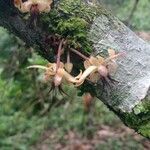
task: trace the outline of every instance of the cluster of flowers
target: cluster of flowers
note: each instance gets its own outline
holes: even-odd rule
[[[56,63],[49,63],[49,64],[45,66],[37,65],[29,66],[28,69],[33,68],[37,68],[44,69],[45,71],[45,79],[48,80],[49,80],[54,83],[55,87],[57,87],[61,85],[62,83],[69,84],[73,84],[77,87],[81,85],[86,79],[94,83],[95,83],[102,79],[106,79],[109,78],[110,74],[115,73],[117,68],[116,59],[117,58],[123,54],[121,53],[116,54],[114,50],[113,49],[109,49],[108,52],[109,56],[106,58],[105,58],[101,56],[97,56],[95,57],[91,56],[84,61],[84,65],[85,69],[84,73],[81,69],[79,75],[75,77],[70,74],[72,70],[73,66],[74,65],[70,62],[66,62],[65,64],[62,62],[59,63],[59,65]]]
[[[109,54],[108,58],[104,58],[100,56],[95,56],[97,57],[90,56],[89,58],[85,57],[83,58],[85,59],[84,64],[85,70],[84,72],[80,71],[79,75],[75,77],[74,77],[70,74],[72,70],[73,66],[73,65],[70,61],[70,56],[68,55],[67,63],[60,62],[61,49],[60,47],[60,51],[59,51],[57,56],[58,58],[56,63],[50,63],[46,66],[34,65],[27,68],[41,68],[45,70],[45,79],[48,80],[50,79],[54,85],[56,87],[60,86],[62,83],[73,84],[76,86],[80,86],[85,80],[86,79],[94,83],[101,79],[108,80],[110,79],[110,75],[111,73],[116,71],[117,67],[117,66],[115,59],[122,54],[115,54],[115,51],[111,49],[108,50],[108,54]],[[42,12],[48,13],[51,9],[51,5],[53,1],[54,0],[28,0],[24,2],[21,1],[23,0],[14,0],[14,6],[19,9],[22,13],[30,13],[31,15],[35,15]]]
[[[68,50],[67,58],[67,62],[65,63],[64,63],[60,61],[60,57],[62,52],[64,42],[63,39],[60,43],[57,56],[57,62],[55,63],[50,63],[45,66],[37,65],[29,66],[28,69],[33,68],[37,68],[45,70],[45,79],[46,81],[50,81],[54,87],[54,88],[57,87],[61,89],[61,85],[64,84],[72,84],[77,87],[83,84],[85,80],[87,80],[93,83],[97,83],[100,80],[108,82],[109,81],[114,81],[110,76],[110,75],[115,73],[117,68],[116,59],[124,53],[120,53],[116,54],[114,50],[109,48],[108,53],[108,57],[106,58],[99,56],[93,57],[95,56],[90,56],[89,58],[85,56],[79,52],[75,50],[73,50],[74,52],[84,59],[84,65],[85,71],[80,70],[80,74],[75,77],[71,75],[72,69],[73,69],[73,65],[70,61],[70,54]],[[20,12],[25,13],[30,13],[31,17],[32,17],[36,25],[36,19],[39,13],[46,13],[50,12],[53,0],[28,0],[24,2],[21,1],[23,0],[14,0],[14,5]],[[90,93],[84,93],[83,99],[84,101],[85,110],[88,111],[92,101],[93,97]]]

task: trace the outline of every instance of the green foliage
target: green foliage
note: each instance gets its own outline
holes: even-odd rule
[[[142,133],[142,135],[150,139],[150,121],[144,124],[139,128],[138,133]]]
[[[127,113],[122,115],[123,119],[127,125],[131,128],[133,128],[139,133],[144,136],[148,138],[150,138],[150,133],[149,131],[150,127],[150,123],[149,119],[150,117],[149,113],[150,115],[149,111],[144,111],[139,113],[138,111],[138,114],[133,113],[135,112],[129,113]]]
[[[52,130],[56,130],[59,136],[58,139],[63,140],[65,134],[72,129],[81,134],[86,132],[88,127],[84,124],[83,119],[84,121],[83,110],[82,99],[76,96],[77,92],[72,88],[65,87],[65,90],[67,90],[68,95],[71,95],[70,100],[66,104],[61,106],[58,108],[53,108],[48,115],[42,116],[34,115],[30,113],[34,106],[30,105],[25,109],[27,110],[22,110],[22,107],[18,108],[19,103],[23,104],[27,103],[27,98],[25,103],[20,95],[25,95],[24,91],[20,92],[20,85],[18,85],[13,81],[6,82],[0,79],[0,93],[1,97],[0,102],[1,106],[0,113],[0,122],[1,120],[0,129],[0,149],[27,149],[38,140],[39,136],[47,129]],[[98,103],[95,109],[94,114],[93,120],[94,124],[99,124],[107,123],[107,118],[102,117],[104,111],[107,115],[107,117],[112,118],[112,123],[118,119],[113,119],[114,117],[107,109],[103,107],[102,103]],[[98,120],[100,116],[102,119]],[[13,93],[12,91],[13,88]],[[32,91],[33,93],[33,88]]]
[[[5,60],[6,59],[7,59],[11,52],[12,51],[16,48],[16,43],[15,45],[16,39],[14,39],[12,35],[11,35],[5,30],[1,28],[0,29],[0,37],[1,35],[0,40],[0,57],[1,65]]]
[[[150,101],[149,97],[144,101],[143,101],[134,108],[134,113],[139,116],[141,116],[142,123],[141,124],[143,125],[137,124],[137,126],[140,125],[138,129],[138,132],[147,137],[150,138]],[[149,120],[145,122],[144,119],[147,120]]]
[[[96,150],[100,150],[100,149],[104,150],[108,150],[108,148],[109,146],[109,149],[114,150],[140,150],[144,149],[142,145],[136,141],[135,141],[130,137],[126,137],[126,139],[113,138],[112,140],[112,138],[108,138],[107,141],[108,142],[103,144],[97,145]]]
[[[139,0],[136,11],[134,12],[133,17],[132,16],[130,23],[129,21],[130,28],[134,29],[135,30],[146,30],[146,31],[150,30],[150,28],[149,24],[150,24],[149,14],[150,4],[149,6],[150,1],[148,0]],[[134,6],[135,0],[103,0],[97,0],[105,5],[105,7],[111,9],[114,14],[120,19],[126,23],[126,21],[130,15],[132,10]]]
[[[86,82],[81,86],[78,88],[80,89],[78,95],[81,96],[85,93],[92,93],[90,94],[94,96],[96,94],[95,91],[96,89],[94,88],[96,87],[87,82]]]
[[[134,15],[131,21],[131,23],[130,23],[134,30],[150,30],[150,28],[149,23],[150,25],[149,12],[150,7],[149,3],[150,1],[148,0],[140,0],[136,11],[135,10]],[[128,10],[132,10],[134,2],[133,0],[126,0],[122,6],[118,7],[115,11],[118,17],[122,20],[126,20],[130,14],[132,12]]]

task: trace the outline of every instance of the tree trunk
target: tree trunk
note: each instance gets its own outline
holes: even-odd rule
[[[105,11],[101,11],[98,17],[95,17],[90,30],[89,34],[89,38],[94,44],[95,49],[95,53],[99,53],[101,51],[106,49],[111,48],[115,49],[120,52],[125,51],[127,56],[119,60],[119,66],[116,74],[113,78],[118,80],[120,84],[116,84],[109,93],[105,91],[106,92],[101,93],[102,87],[98,84],[96,88],[97,97],[101,100],[113,111],[118,115],[125,124],[139,133],[146,137],[150,138],[150,45],[145,42],[141,39],[135,34],[116,18],[111,15]],[[36,48],[40,55],[50,61],[54,61],[53,55],[53,51],[49,50],[52,45],[46,45],[45,40],[46,32],[42,29],[38,27],[34,28],[28,28],[28,22],[24,20],[22,15],[13,7],[11,0],[0,0],[0,25],[6,28],[11,32],[22,39],[26,44],[35,48]]]

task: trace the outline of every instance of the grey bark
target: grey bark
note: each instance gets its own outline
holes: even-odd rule
[[[122,23],[117,19],[112,17],[108,17],[104,15],[100,15],[97,19],[96,18],[92,26],[89,37],[93,41],[96,52],[97,53],[98,53],[103,50],[110,48],[116,49],[119,53],[124,51],[126,56],[124,58],[120,58],[118,70],[114,78],[120,81],[119,85],[115,85],[117,86],[112,90],[113,94],[112,94],[108,97],[105,95],[103,98],[108,104],[114,106],[121,111],[126,112],[131,112],[133,108],[148,96],[149,96],[150,86],[150,45],[141,39],[134,33]]]

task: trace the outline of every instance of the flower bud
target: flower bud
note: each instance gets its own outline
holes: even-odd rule
[[[57,70],[56,76],[55,74],[54,79],[54,84],[57,88],[62,82],[62,79],[64,74],[64,70],[60,68]]]
[[[108,75],[108,70],[105,66],[101,65],[98,67],[98,70],[99,74],[103,77],[107,77]]]
[[[90,107],[92,103],[93,99],[92,95],[90,93],[86,93],[83,95],[83,99],[84,107],[85,111],[89,111]]]

